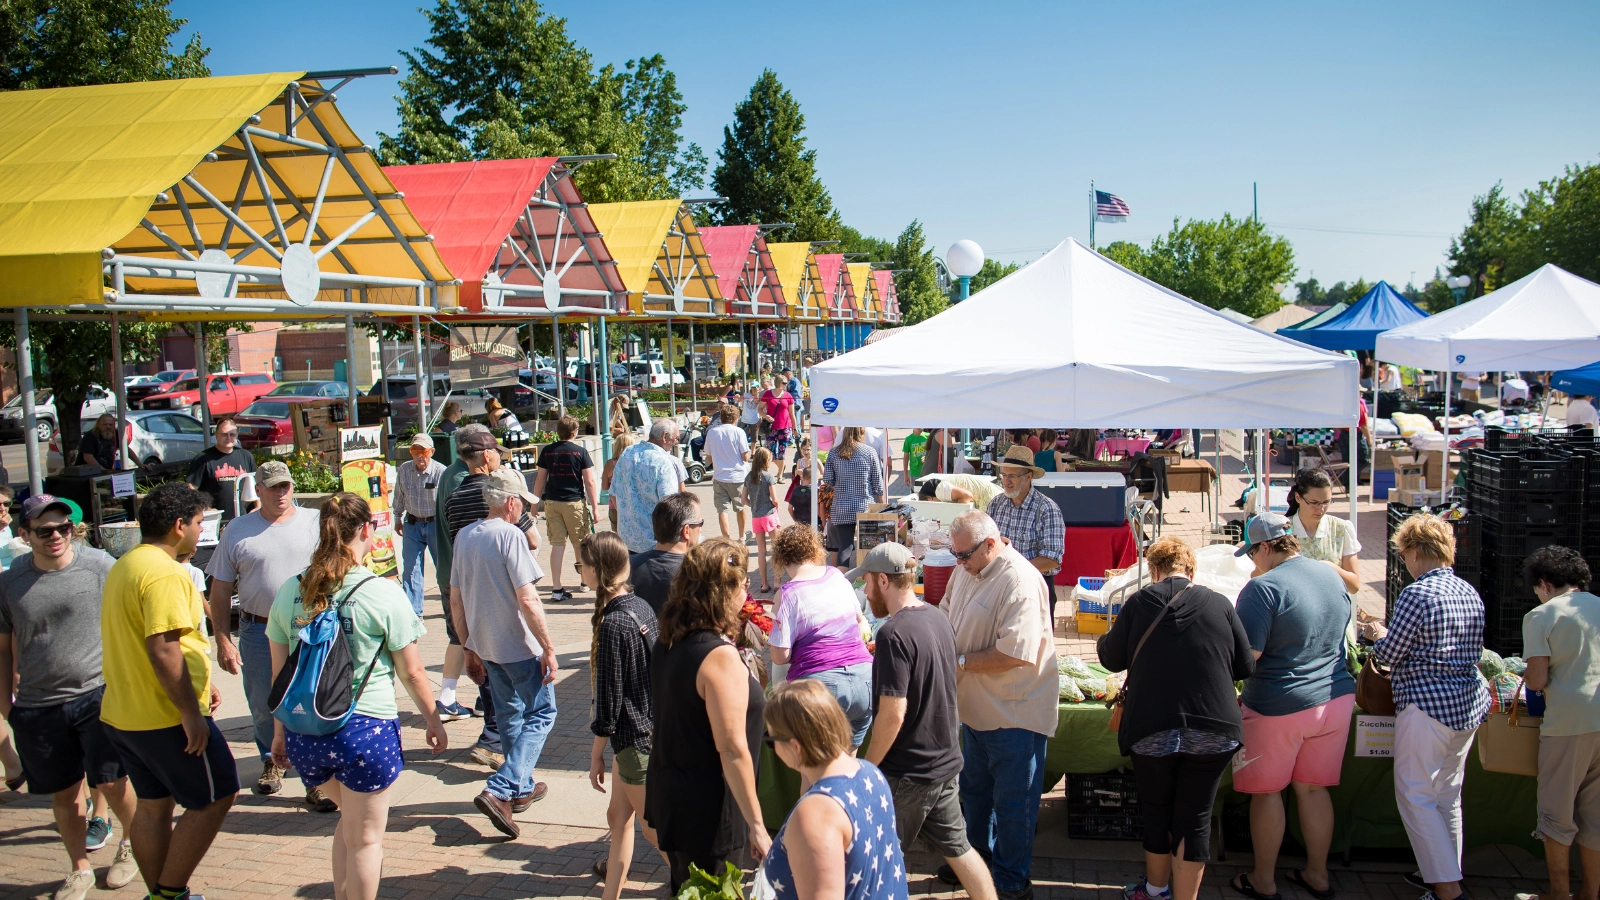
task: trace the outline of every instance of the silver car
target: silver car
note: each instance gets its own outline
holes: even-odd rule
[[[130,410],[126,413],[129,429],[129,453],[146,469],[181,467],[204,450],[208,443],[206,429],[201,421],[183,412],[152,410]],[[93,427],[95,419],[87,416],[83,422],[83,430],[86,435]]]

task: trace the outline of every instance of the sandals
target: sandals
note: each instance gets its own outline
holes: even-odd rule
[[[1265,894],[1255,889],[1251,884],[1247,873],[1241,873],[1229,882],[1231,888],[1238,893],[1255,900],[1282,900],[1281,893]]]
[[[1287,877],[1289,881],[1309,894],[1316,900],[1333,900],[1336,894],[1331,886],[1325,890],[1319,890],[1310,885],[1304,878],[1301,869],[1292,869]]]

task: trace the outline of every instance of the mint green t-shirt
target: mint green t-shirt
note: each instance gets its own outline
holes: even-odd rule
[[[376,655],[377,662],[355,708],[355,713],[381,719],[397,719],[398,715],[393,680],[394,665],[392,654],[417,641],[426,631],[402,589],[392,580],[380,577],[365,582],[351,598],[345,593],[373,575],[368,569],[357,565],[348,572],[333,600],[343,604],[339,613],[353,659],[356,687]],[[266,634],[270,641],[288,646],[298,639],[299,630],[310,621],[299,601],[300,575],[286,582],[277,593],[269,613]]]
[[[1600,658],[1600,597],[1585,591],[1555,597],[1527,612],[1523,620],[1524,658],[1549,657],[1549,683],[1545,689],[1546,709],[1540,732],[1549,736],[1567,736],[1600,732]]]

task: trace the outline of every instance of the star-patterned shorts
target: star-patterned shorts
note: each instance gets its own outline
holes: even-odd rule
[[[317,736],[286,732],[285,739],[289,761],[307,787],[316,787],[335,777],[344,788],[365,793],[383,790],[396,782],[403,764],[398,719],[382,719],[353,714],[341,730],[331,735]]]

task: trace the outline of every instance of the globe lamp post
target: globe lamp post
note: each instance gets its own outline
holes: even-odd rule
[[[969,240],[960,240],[951,245],[946,254],[945,261],[950,273],[959,279],[959,293],[958,302],[963,301],[969,297],[970,279],[981,271],[984,261],[984,255],[981,248],[976,242]]]
[[[1450,290],[1457,306],[1461,303],[1472,283],[1472,277],[1467,275],[1447,277],[1445,284]]]

